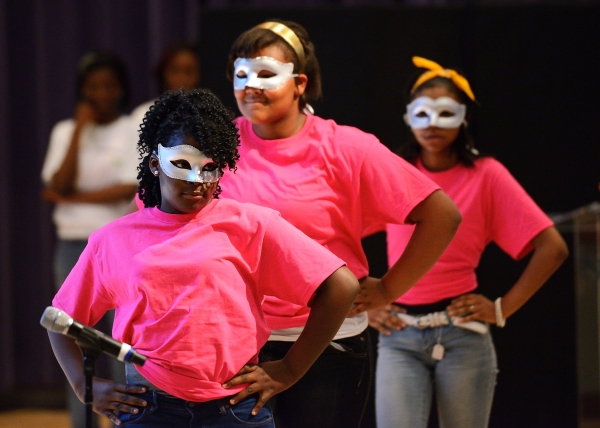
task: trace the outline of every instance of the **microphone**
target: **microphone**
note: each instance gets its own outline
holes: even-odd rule
[[[62,310],[49,306],[45,310],[39,323],[47,329],[76,339],[81,338],[87,338],[92,340],[102,352],[116,358],[120,361],[125,362],[130,362],[142,366],[145,362],[147,357],[138,353],[128,344],[120,342],[101,332],[76,321]]]

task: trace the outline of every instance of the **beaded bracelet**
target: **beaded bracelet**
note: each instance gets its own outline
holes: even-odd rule
[[[495,301],[494,303],[495,309],[496,325],[501,328],[505,326],[507,320],[503,318],[501,306],[501,297],[498,297]]]

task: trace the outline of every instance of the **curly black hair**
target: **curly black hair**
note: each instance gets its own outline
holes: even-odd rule
[[[159,179],[151,172],[149,162],[151,154],[158,152],[158,145],[162,144],[165,148],[181,144],[181,138],[172,137],[192,138],[196,141],[204,155],[212,159],[222,172],[227,168],[235,171],[236,163],[239,159],[238,147],[240,143],[237,128],[233,121],[233,114],[211,91],[204,89],[194,89],[187,92],[181,91],[170,91],[163,94],[145,114],[140,131],[138,145],[141,161],[138,167],[138,176],[139,184],[137,192],[145,207],[159,206],[161,202],[161,196]],[[213,197],[217,198],[222,189],[218,184]]]

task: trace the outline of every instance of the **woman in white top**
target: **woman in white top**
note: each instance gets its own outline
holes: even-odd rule
[[[43,198],[55,204],[53,218],[58,238],[54,264],[55,285],[58,289],[75,264],[86,245],[88,237],[92,232],[126,213],[128,204],[137,189],[137,166],[139,162],[137,151],[137,135],[123,111],[128,99],[128,85],[126,69],[121,61],[110,53],[89,53],[80,60],[77,81],[77,103],[74,117],[57,123],[51,133],[50,142],[42,172],[44,187]],[[74,395],[69,401],[73,426],[84,426],[85,408]]]

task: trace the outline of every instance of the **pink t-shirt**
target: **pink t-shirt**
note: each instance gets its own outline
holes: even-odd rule
[[[116,339],[130,344],[149,359],[138,371],[153,384],[173,395],[186,400],[207,401],[227,396],[242,390],[244,386],[224,390],[220,385],[232,377],[247,363],[257,363],[257,354],[271,333],[262,315],[261,304],[265,294],[274,295],[301,305],[307,305],[318,286],[345,262],[303,234],[270,209],[226,199],[215,200],[198,213],[175,215],[165,213],[156,208],[144,209],[115,221],[91,235],[89,243],[77,264],[53,300],[53,304],[86,325],[94,325],[108,309],[116,308],[113,335]]]
[[[307,235],[323,245],[347,263],[350,270],[360,279],[369,273],[368,266],[360,238],[385,229],[385,223],[403,223],[412,209],[439,187],[404,160],[390,151],[374,136],[352,127],[337,125],[334,121],[307,114],[305,125],[299,133],[290,138],[274,140],[264,140],[256,136],[249,121],[242,117],[236,119],[241,138],[240,155],[237,172],[228,172],[221,178],[222,196],[275,209],[287,220]],[[304,326],[309,313],[309,308],[267,297],[263,306],[268,324],[273,330]]]
[[[448,170],[440,172],[427,171],[419,160],[416,167],[441,186],[458,207],[462,215],[462,221],[452,241],[432,269],[422,277],[420,281],[401,297],[396,302],[412,305],[430,304],[473,291],[477,288],[475,269],[485,248],[490,242],[494,242],[504,251],[514,259],[520,259],[533,249],[531,240],[545,229],[552,226],[553,222],[538,206],[502,164],[490,157],[477,159],[473,168],[460,164]],[[402,253],[412,233],[413,226],[402,226],[389,224],[387,228],[388,262],[393,263]]]

